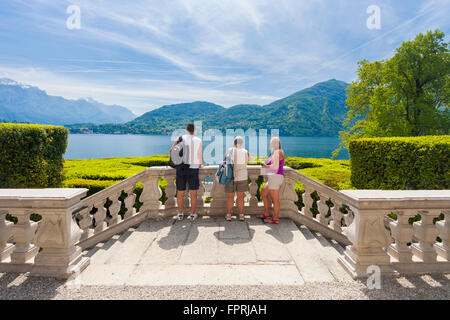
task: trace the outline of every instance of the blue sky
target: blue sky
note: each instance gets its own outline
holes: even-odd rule
[[[266,104],[321,81],[333,78],[350,82],[355,78],[356,63],[361,59],[378,60],[391,57],[395,48],[418,33],[439,28],[449,34],[450,0],[313,0],[153,0],[149,1],[87,0],[9,0],[0,2],[0,77],[6,77],[40,87],[50,94],[72,99],[91,97],[104,103],[123,105],[140,114],[165,104],[202,100],[216,103],[228,107],[239,103]],[[66,26],[68,5],[78,5],[81,10],[81,30],[69,30]],[[370,5],[378,5],[381,10],[381,29],[369,30],[365,24],[370,15],[366,11]]]

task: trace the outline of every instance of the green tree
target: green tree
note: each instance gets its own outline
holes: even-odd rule
[[[449,134],[450,128],[449,96],[450,90],[450,64],[449,43],[444,41],[445,35],[442,31],[437,30],[417,35],[414,40],[403,42],[391,59],[372,62],[365,60],[359,62],[357,72],[358,78],[348,86],[346,106],[349,110],[344,124],[345,130],[340,132],[341,142],[340,148],[334,152],[334,156],[343,148],[348,146],[350,140],[363,137],[412,136]]]

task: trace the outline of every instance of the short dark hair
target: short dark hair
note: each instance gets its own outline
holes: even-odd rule
[[[189,123],[186,128],[186,129],[189,133],[193,134],[195,130],[195,126],[194,123]]]

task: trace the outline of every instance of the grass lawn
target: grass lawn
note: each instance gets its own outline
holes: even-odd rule
[[[64,187],[84,187],[90,190],[89,195],[101,190],[137,173],[151,166],[166,166],[169,158],[168,156],[150,156],[148,157],[134,157],[112,158],[81,160],[65,160],[65,172],[66,178],[64,182]],[[316,159],[291,157],[286,159],[286,166],[289,166],[308,176],[337,190],[347,189],[351,188],[350,177],[350,161],[346,160]],[[165,180],[160,182],[165,185]]]

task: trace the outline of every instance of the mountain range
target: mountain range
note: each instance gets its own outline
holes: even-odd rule
[[[148,112],[137,118],[122,124],[107,124],[97,125],[86,123],[67,126],[72,133],[110,133],[133,134],[169,134],[176,129],[183,129],[188,122],[202,121],[203,130],[213,128],[222,130],[227,129],[279,129],[280,135],[299,136],[337,136],[347,115],[346,102],[346,93],[347,83],[333,79],[328,81],[319,83],[309,88],[297,92],[287,97],[264,106],[256,105],[238,105],[227,108],[208,102],[197,101],[197,102],[167,105]]]
[[[137,117],[128,109],[124,107],[116,105],[106,105],[89,98],[85,99],[69,100],[62,97],[48,95],[46,92],[36,87],[25,85],[10,79],[2,78],[0,81],[0,120],[7,121],[59,125],[63,125],[88,122],[93,124],[110,123],[125,123]]]

